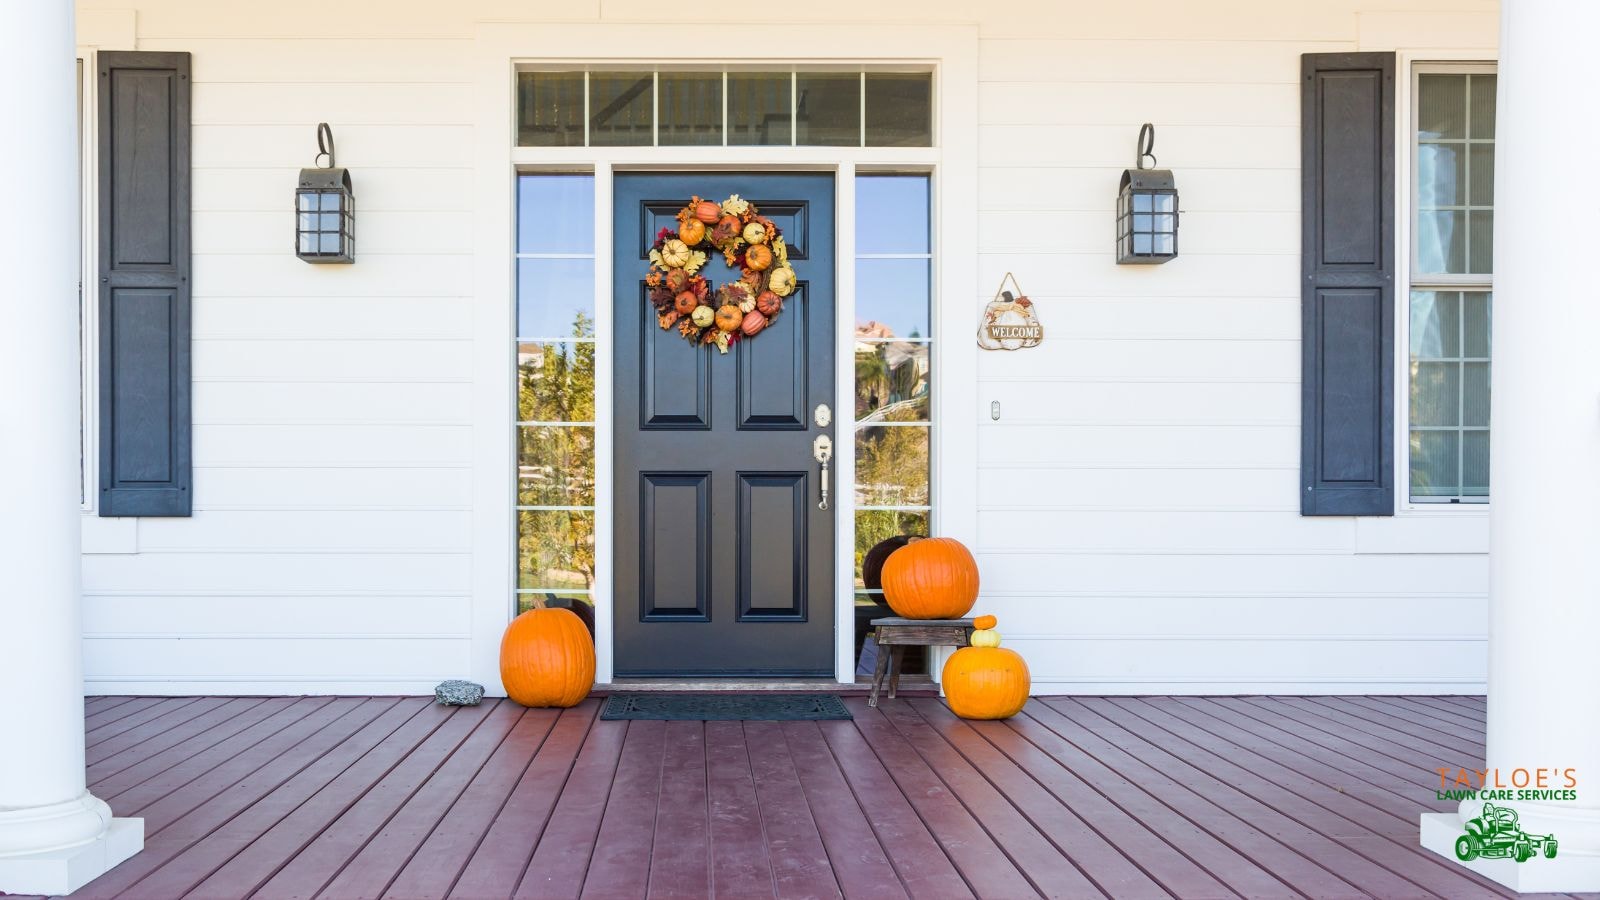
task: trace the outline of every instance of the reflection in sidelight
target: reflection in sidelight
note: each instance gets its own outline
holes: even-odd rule
[[[863,422],[904,421],[925,422],[929,420],[930,374],[930,345],[925,342],[859,340],[855,347],[855,411],[857,420]]]
[[[589,590],[593,588],[595,571],[594,550],[594,513],[590,510],[518,510],[518,589]]]
[[[594,505],[594,428],[590,426],[520,426],[518,430],[518,506],[572,506],[589,507]]]
[[[856,442],[856,476],[855,503],[859,506],[886,507],[921,507],[929,504],[929,429],[924,426],[880,426],[858,428]]]

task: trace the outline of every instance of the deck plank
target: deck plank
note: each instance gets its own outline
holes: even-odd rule
[[[559,716],[559,710],[527,709],[509,735],[409,861],[386,891],[385,896],[402,900],[443,900],[492,824],[495,817],[549,734]]]
[[[460,798],[462,794],[521,719],[525,709],[507,700],[493,708],[483,722],[414,791],[340,871],[316,896],[336,900],[343,898],[365,898],[381,895]],[[292,896],[303,896],[305,891],[287,891]]]
[[[644,896],[647,890],[662,776],[666,723],[658,721],[631,721],[626,723],[626,734],[608,801],[602,815],[599,834],[581,891],[582,895],[593,898]]]
[[[746,741],[743,722],[706,722],[705,733],[709,832],[713,897],[737,898],[776,897],[775,879],[764,822],[757,800],[752,755]],[[757,747],[757,755],[765,749]]]
[[[543,898],[580,896],[596,850],[601,823],[609,797],[615,793],[614,783],[625,736],[631,722],[598,720],[598,703],[593,710],[585,714],[590,724],[588,735],[566,781],[514,896]]]
[[[761,725],[762,728],[775,728],[781,733],[784,752],[793,764],[795,777],[801,788],[835,879],[845,897],[894,900],[908,895],[874,828],[814,722],[786,722],[779,725]],[[946,858],[939,852],[937,859],[953,878],[960,881]],[[874,809],[875,816],[883,811]]]
[[[756,748],[756,752],[749,753],[749,766],[757,809],[761,820],[771,872],[774,894],[779,898],[821,898],[842,896],[837,880],[830,870],[828,856],[779,724],[775,722],[740,722],[745,748]],[[885,859],[883,874],[891,881],[897,882]]]
[[[851,789],[906,890],[914,897],[964,897],[973,895],[972,889],[927,825],[853,722],[825,721],[816,724]]]
[[[1034,890],[1045,897],[1092,897],[1104,895],[1067,856],[1037,830],[985,776],[904,700],[882,701],[876,711],[924,761],[930,773],[936,775]]]
[[[659,804],[656,816],[647,894],[649,898],[694,900],[711,896],[709,799],[708,795],[705,744],[706,723],[694,721],[667,721],[665,725]]]
[[[1083,704],[1177,758],[1230,782],[1239,791],[1288,816],[1376,864],[1431,891],[1454,898],[1490,898],[1510,895],[1490,887],[1490,883],[1420,847],[1417,832],[1418,816],[1429,809],[1413,800],[1403,814],[1393,814],[1270,758],[1225,741],[1141,701],[1101,700]],[[1318,861],[1332,859],[1318,852]],[[1234,773],[1243,771],[1246,776],[1235,778]],[[1405,795],[1394,799],[1405,803]]]
[[[219,832],[220,840],[204,842],[174,862],[185,890],[209,897],[251,893],[273,875],[355,803],[381,778],[453,717],[450,711],[430,704],[408,716],[354,759],[340,758],[336,772],[317,771],[314,776],[294,783],[291,790],[276,791],[251,810],[251,814]]]
[[[149,827],[151,812],[159,812],[167,825],[148,831],[143,851],[73,896],[92,900],[120,896],[176,897],[183,893],[266,827],[253,815],[261,798],[289,791],[296,779],[317,768],[344,765],[341,749],[359,745],[363,729],[375,729],[372,721],[393,714],[398,705],[389,700],[388,714],[382,701],[351,698],[347,703],[335,699],[289,725],[271,731],[250,748],[237,750],[226,760],[144,810],[128,810],[144,816]],[[174,860],[193,851],[188,869],[203,872],[180,885],[169,867]],[[208,867],[197,859],[206,851],[195,849],[207,842],[217,850],[215,863]],[[256,727],[266,729],[277,724],[269,720]],[[293,707],[284,714],[287,718],[296,711]]]
[[[325,825],[315,837],[295,851],[251,896],[263,900],[313,897],[341,872],[416,794],[422,790],[456,753],[469,746],[487,756],[502,735],[484,732],[485,724],[497,720],[496,714],[507,701],[486,701],[478,707],[451,707],[443,724],[414,747],[409,754],[360,792],[358,799]]]
[[[1123,900],[1154,900],[1171,896],[1156,881],[1049,792],[1027,772],[982,736],[972,725],[956,717],[942,701],[918,698],[910,703],[966,760],[983,773],[1035,828],[1061,852],[1070,856],[1100,891]]]
[[[227,698],[95,697],[84,702],[90,786],[120,814],[146,818],[146,849],[74,896],[84,898],[390,897],[399,900],[528,897],[920,898],[1053,896],[1159,900],[1163,897],[1441,897],[1494,900],[1510,893],[1417,846],[1416,816],[1451,805],[1434,797],[1438,765],[1481,767],[1485,701],[1461,696],[1033,698],[1021,716],[1006,722],[964,722],[936,698],[890,701],[877,709],[848,698],[854,721],[746,722],[600,721],[598,698],[568,710],[529,710],[495,699],[475,709],[444,709],[427,698]]]

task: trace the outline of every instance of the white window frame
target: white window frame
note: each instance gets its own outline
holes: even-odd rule
[[[975,26],[869,26],[840,29],[803,23],[785,31],[793,55],[775,60],[729,58],[729,66],[904,68],[933,72],[933,147],[912,148],[769,146],[648,147],[516,147],[515,73],[519,68],[665,66],[662,48],[704,42],[704,31],[694,26],[614,24],[555,25],[482,24],[477,28],[477,125],[475,132],[475,361],[472,673],[498,693],[498,641],[513,608],[516,561],[514,424],[513,284],[515,175],[533,172],[589,172],[595,174],[596,336],[596,581],[597,681],[609,682],[614,670],[611,535],[613,438],[610,417],[613,381],[611,292],[613,174],[622,170],[825,171],[836,175],[836,429],[835,484],[854,485],[854,316],[855,177],[857,173],[912,173],[929,175],[936,273],[933,280],[934,390],[931,488],[937,492],[931,528],[976,547],[976,427],[961,428],[976,407],[977,348],[956,337],[973,324],[963,314],[977,295],[977,253],[940,254],[940,246],[976,248],[977,162],[977,33]],[[836,504],[835,676],[842,683],[854,683],[853,501]],[[717,33],[723,47],[761,46],[767,29],[729,25]],[[573,48],[600,47],[615,55],[604,58],[570,55]]]
[[[1396,167],[1396,236],[1399,260],[1395,280],[1395,337],[1393,354],[1395,405],[1393,453],[1396,514],[1403,516],[1487,516],[1493,492],[1483,501],[1444,502],[1412,501],[1410,486],[1409,398],[1410,394],[1410,296],[1414,286],[1448,291],[1493,290],[1493,275],[1436,275],[1421,279],[1415,277],[1416,247],[1413,223],[1416,210],[1417,145],[1414,138],[1418,124],[1416,97],[1421,74],[1497,74],[1499,58],[1494,50],[1479,49],[1398,53],[1397,66],[1404,79],[1396,93],[1396,159],[1404,162]]]

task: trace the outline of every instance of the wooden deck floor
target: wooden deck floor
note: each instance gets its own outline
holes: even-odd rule
[[[1480,699],[1432,697],[1035,698],[1022,716],[1005,723],[963,723],[934,699],[887,700],[879,711],[852,697],[853,722],[599,722],[596,700],[567,711],[527,710],[504,701],[450,711],[422,698],[93,698],[87,708],[90,786],[120,815],[145,817],[147,849],[75,896],[84,898],[493,897],[1119,897],[1483,897],[1512,895],[1419,849],[1417,814],[1450,806],[1432,799],[1438,768],[1481,764],[1484,707]]]

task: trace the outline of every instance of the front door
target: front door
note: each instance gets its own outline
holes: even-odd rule
[[[831,174],[628,174],[615,177],[614,273],[615,335],[615,673],[620,676],[832,675],[834,668],[834,503],[821,510],[820,464],[813,458],[813,440],[835,430],[816,425],[816,410],[834,399],[834,182]],[[695,195],[719,202],[737,193],[781,228],[799,284],[771,326],[720,354],[715,346],[693,346],[674,330],[662,330],[645,295],[648,251],[661,227],[677,230],[676,214]],[[740,276],[715,252],[701,271],[714,288]]]

